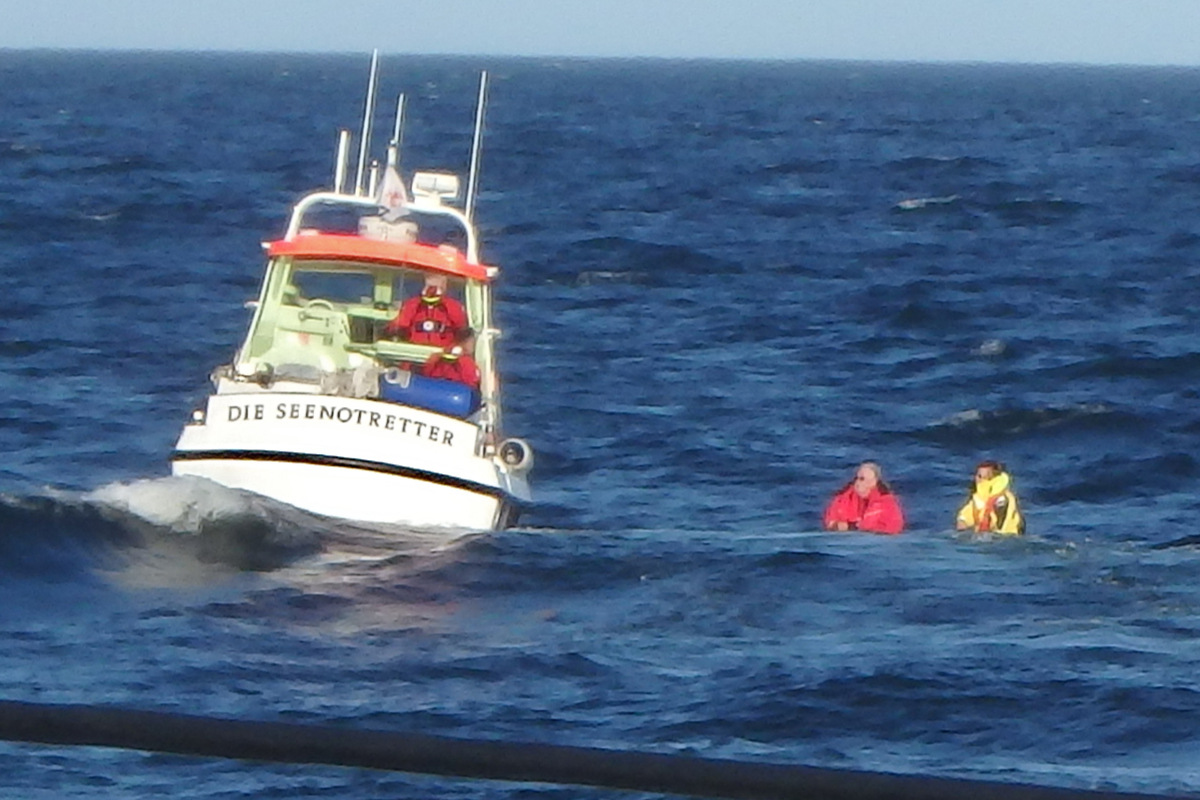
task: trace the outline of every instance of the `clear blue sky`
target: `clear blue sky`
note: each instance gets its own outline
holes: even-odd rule
[[[418,53],[608,56],[1056,62],[1200,65],[1200,0],[0,0],[0,48],[51,48],[280,51]]]

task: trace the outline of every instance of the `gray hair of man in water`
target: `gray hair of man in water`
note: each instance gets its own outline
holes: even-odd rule
[[[860,464],[856,471],[856,476],[861,471],[865,469],[872,473],[875,479],[875,483],[883,493],[890,493],[890,488],[884,480],[882,469],[878,463],[873,461],[865,461]]]

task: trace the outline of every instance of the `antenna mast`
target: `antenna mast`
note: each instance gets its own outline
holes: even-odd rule
[[[363,180],[367,162],[371,133],[371,124],[373,115],[378,69],[378,49],[374,49],[372,56],[369,81],[360,141],[359,157],[357,167],[355,183],[355,195],[360,196],[363,192]]]
[[[487,92],[487,82],[488,74],[485,69],[480,75],[479,92],[467,192],[464,207],[464,212],[468,221],[472,221],[476,197],[482,138],[482,134]]]
[[[398,94],[394,126],[392,135],[387,152],[387,166],[393,168],[397,168],[403,133],[403,128],[405,100],[405,93]]]
[[[335,168],[334,179],[334,193],[342,194],[346,175],[348,151],[350,139],[350,131],[346,129],[340,129],[339,133]]]

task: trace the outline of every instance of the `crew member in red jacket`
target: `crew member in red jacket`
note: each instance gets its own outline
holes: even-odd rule
[[[465,310],[459,301],[447,295],[448,278],[445,274],[430,273],[425,276],[424,288],[420,294],[409,298],[402,303],[398,316],[384,327],[384,335],[399,336],[412,343],[447,347],[454,344],[456,333],[468,326]]]
[[[874,462],[864,462],[859,466],[854,479],[834,496],[825,511],[823,521],[826,529],[840,531],[856,530],[884,534],[899,534],[904,528],[904,517],[898,500],[883,480],[880,466]]]
[[[462,383],[477,391],[480,386],[480,372],[473,356],[474,335],[470,328],[463,328],[457,332],[455,343],[438,352],[432,354],[422,367],[421,374],[426,377],[455,381]]]

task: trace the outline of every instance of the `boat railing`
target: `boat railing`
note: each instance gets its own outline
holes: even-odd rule
[[[348,351],[371,357],[382,363],[396,363],[403,362],[423,364],[435,353],[441,352],[442,348],[434,346],[387,340],[378,340],[371,343],[350,343],[344,347]]]
[[[383,213],[386,209],[375,198],[324,191],[311,193],[304,197],[294,206],[284,238],[289,241],[296,239],[303,231],[309,229],[305,222],[306,216],[319,205],[339,205],[369,210],[373,213]],[[465,258],[469,263],[478,264],[478,245],[476,232],[464,213],[459,209],[443,204],[437,194],[417,195],[405,208],[408,213],[438,216],[453,220],[460,226],[466,238]]]
[[[324,725],[239,720],[109,707],[0,701],[0,739],[16,742],[112,747],[148,752],[281,763],[327,765],[463,778],[600,787],[633,792],[747,800],[958,800],[965,797],[998,800],[1172,800],[1170,796],[956,778],[878,772],[565,745],[471,739]]]

